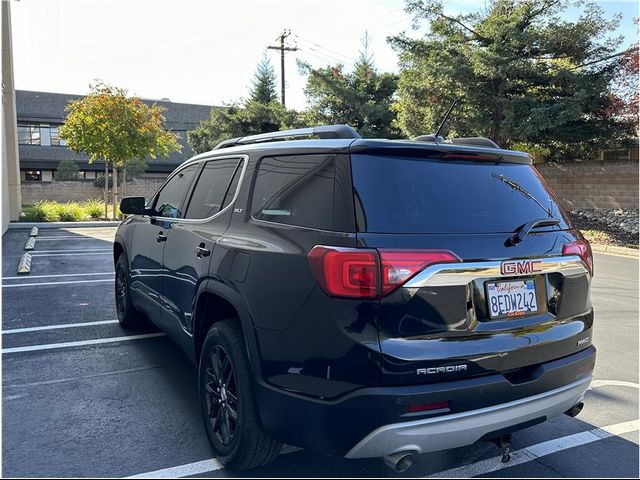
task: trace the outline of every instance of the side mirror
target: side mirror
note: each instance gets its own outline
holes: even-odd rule
[[[124,214],[128,214],[143,215],[145,212],[145,197],[131,196],[122,198],[120,205],[120,211]]]

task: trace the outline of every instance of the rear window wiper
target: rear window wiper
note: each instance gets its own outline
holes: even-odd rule
[[[503,176],[492,173],[491,175],[495,178],[510,186],[513,189],[519,192],[526,197],[534,201],[538,205],[547,213],[549,217],[552,217],[552,210],[544,206],[538,199],[516,182]]]
[[[560,224],[560,220],[556,218],[552,217],[544,218],[533,219],[524,224],[517,228],[514,235],[507,240],[507,246],[511,246],[516,245],[522,241],[533,229],[539,227],[552,226],[556,226]]]

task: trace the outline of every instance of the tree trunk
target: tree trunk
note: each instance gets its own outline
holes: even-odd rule
[[[118,217],[117,211],[118,207],[118,178],[117,169],[115,163],[112,168],[113,176],[113,206],[112,219],[117,221]]]
[[[122,189],[121,196],[124,197],[126,196],[126,188],[127,174],[127,170],[126,165],[123,169],[122,176]]]
[[[105,210],[104,217],[105,220],[108,219],[108,177],[108,163],[106,159],[105,160],[104,182],[103,197],[104,195],[104,206]]]

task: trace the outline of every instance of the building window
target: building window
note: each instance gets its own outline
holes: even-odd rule
[[[22,124],[24,125],[18,125],[18,138],[19,144],[36,145],[40,145],[40,126],[38,125],[26,124],[28,125]]]
[[[66,146],[67,142],[59,136],[59,125],[50,126],[49,124],[18,124],[18,140],[19,144],[30,145],[53,146]]]
[[[50,137],[51,145],[56,146],[65,146],[67,145],[66,141],[62,138],[60,137],[59,130],[59,126],[54,126],[50,127]]]
[[[42,179],[42,172],[39,170],[29,170],[25,171],[25,180],[28,181],[41,181]]]

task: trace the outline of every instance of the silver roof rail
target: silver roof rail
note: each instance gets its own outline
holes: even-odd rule
[[[245,145],[271,141],[289,138],[294,138],[316,136],[322,139],[356,139],[361,137],[352,127],[345,125],[326,125],[321,126],[280,131],[260,134],[224,140],[215,146],[213,150],[230,147],[237,145]]]

